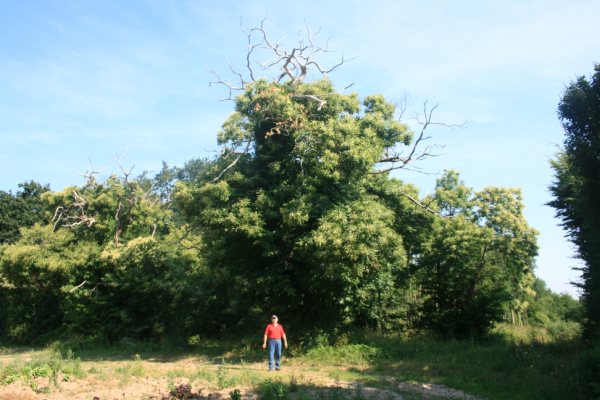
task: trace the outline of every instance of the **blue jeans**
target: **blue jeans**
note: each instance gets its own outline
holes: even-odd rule
[[[269,370],[272,370],[275,361],[275,369],[278,370],[280,369],[280,363],[282,351],[282,343],[281,339],[268,339],[269,362]]]

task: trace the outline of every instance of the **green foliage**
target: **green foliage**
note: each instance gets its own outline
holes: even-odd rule
[[[466,341],[438,340],[427,337],[418,337],[402,338],[394,336],[367,335],[358,341],[377,351],[379,355],[371,360],[370,368],[360,368],[361,374],[349,375],[345,379],[357,379],[363,382],[376,382],[389,381],[389,377],[393,377],[396,382],[427,382],[463,390],[470,394],[492,399],[584,399],[577,373],[576,362],[583,348],[579,341],[538,342],[525,333],[531,339],[520,343],[503,340],[503,338],[491,337],[476,344]],[[518,329],[529,330],[530,328],[505,325],[506,330]],[[350,346],[355,346],[357,342],[352,340]]]
[[[85,334],[91,334],[99,329],[110,339],[116,339],[121,337],[142,338],[159,338],[182,331],[186,321],[186,315],[178,312],[179,307],[187,303],[185,296],[190,294],[191,289],[188,282],[190,267],[196,261],[195,257],[172,245],[169,240],[159,241],[151,237],[141,237],[129,241],[126,245],[117,248],[108,247],[101,253],[97,267],[101,272],[102,286],[97,289],[99,293],[97,297],[87,297],[83,291],[80,295],[72,295],[73,307],[66,310],[66,314],[73,322],[73,329],[78,329]],[[86,315],[82,314],[81,305],[85,306]],[[81,330],[90,326],[93,330]]]
[[[317,228],[300,243],[299,249],[307,264],[311,263],[319,267],[309,270],[312,282],[311,289],[320,295],[320,312],[311,315],[316,318],[331,316],[336,316],[346,323],[362,326],[376,326],[387,317],[387,310],[396,299],[394,283],[399,268],[405,265],[405,257],[401,238],[391,224],[394,218],[393,213],[382,205],[370,199],[347,204],[342,207],[334,207],[322,218]]]
[[[583,388],[587,398],[592,399],[600,399],[600,346],[597,346],[586,349],[577,361],[577,367],[579,374],[581,387]]]
[[[527,325],[522,326],[506,323],[497,324],[493,330],[491,335],[501,336],[506,342],[518,345],[537,343],[541,344],[564,343],[575,343],[579,341],[581,336],[581,324],[574,322],[561,320],[557,321],[549,322],[543,326]]]
[[[554,293],[546,287],[545,282],[538,278],[534,284],[535,297],[532,301],[528,311],[530,323],[539,326],[546,326],[550,323],[563,321],[568,322],[579,323],[583,323],[583,308],[581,302],[573,298],[566,293],[560,294]]]
[[[185,227],[172,225],[172,212],[161,199],[160,195],[149,190],[150,184],[144,179],[119,179],[113,176],[101,184],[92,179],[81,187],[70,187],[59,193],[47,192],[41,196],[48,210],[53,210],[54,220],[48,225],[22,228],[20,240],[0,248],[0,275],[5,284],[2,290],[5,335],[8,339],[16,342],[45,341],[64,334],[106,338],[114,340],[124,337],[142,338],[159,338],[185,331],[192,322],[185,310],[190,310],[190,298],[194,297],[193,285],[200,273],[200,264],[197,251],[186,247],[198,245],[197,236],[185,232]]]
[[[381,96],[370,96],[360,102],[357,95],[340,95],[327,79],[307,84],[277,84],[259,80],[248,85],[244,93],[236,98],[236,110],[219,131],[219,142],[223,147],[222,156],[209,168],[219,165],[221,170],[212,181],[206,177],[176,184],[175,206],[204,239],[208,266],[205,307],[199,314],[212,317],[202,321],[202,326],[215,332],[225,329],[258,329],[257,321],[270,311],[285,314],[287,322],[299,330],[319,332],[324,326],[329,333],[355,326],[408,330],[421,326],[448,337],[472,337],[482,335],[510,309],[524,316],[533,293],[533,259],[536,253],[535,231],[525,223],[521,193],[515,189],[487,188],[477,194],[463,184],[456,172],[450,171],[438,180],[435,195],[427,201],[438,215],[426,214],[415,188],[385,175],[371,174],[376,163],[389,148],[410,144],[412,134],[406,126],[394,120],[394,107]],[[313,99],[327,99],[323,104]]]
[[[72,272],[87,265],[93,257],[94,246],[79,246],[72,232],[66,231],[54,234],[50,226],[43,226],[36,226],[22,230],[22,237],[16,244],[7,246],[3,249],[0,261],[2,279],[11,285],[4,288],[6,307],[5,327],[7,337],[17,342],[27,342],[39,335],[56,329],[62,323],[62,315],[56,311],[60,308],[61,288],[69,283],[69,277]]]
[[[44,354],[34,357],[30,360],[24,361],[17,359],[9,364],[0,371],[0,385],[7,385],[19,381],[21,381],[36,390],[40,390],[37,386],[37,378],[48,378],[48,387],[52,386],[59,387],[61,382],[65,382],[75,379],[81,379],[85,377],[85,373],[81,367],[81,359],[75,358],[71,352],[66,358],[62,358],[59,354]]]
[[[258,390],[260,394],[260,400],[288,400],[289,398],[288,385],[283,382],[279,380],[273,380],[269,379],[264,381],[259,385]]]
[[[477,193],[465,185],[453,170],[439,179],[434,194],[422,199],[417,188],[390,176],[379,168],[384,160],[398,162],[403,150],[411,154],[405,162],[418,160],[411,130],[397,118],[395,106],[380,95],[341,94],[327,78],[304,84],[302,72],[288,82],[260,79],[243,83],[244,89],[235,99],[235,109],[216,136],[223,152],[215,159],[193,159],[180,168],[164,164],[156,177],[112,175],[100,183],[92,174],[84,184],[53,193],[31,181],[15,196],[0,193],[0,225],[8,221],[21,229],[18,236],[10,226],[0,250],[0,331],[10,340],[23,343],[56,341],[80,346],[91,341],[119,343],[140,339],[189,338],[188,344],[201,348],[209,337],[241,336],[262,330],[266,315],[277,312],[300,343],[343,345],[345,334],[359,327],[383,332],[413,332],[422,329],[450,338],[480,338],[509,313],[523,323],[534,299],[533,259],[536,253],[535,231],[525,222],[520,190],[489,187]],[[534,320],[552,322],[559,332],[568,331],[564,317],[554,319],[541,299],[536,304]],[[566,299],[552,302],[565,308],[561,315],[576,311]]]
[[[67,228],[77,233],[78,238],[96,242],[101,245],[105,245],[111,242],[118,244],[136,237],[168,232],[167,228],[171,218],[171,212],[164,206],[159,195],[150,191],[152,183],[143,176],[138,179],[122,178],[112,175],[104,182],[98,182],[93,178],[89,179],[83,187],[67,187],[61,192],[47,193],[44,197],[50,208],[54,213],[54,229]]]
[[[377,198],[367,194],[368,183],[377,178],[369,174],[385,149],[398,143],[409,143],[411,134],[406,126],[394,120],[394,107],[380,96],[369,97],[361,104],[356,95],[342,95],[336,92],[330,81],[324,80],[308,84],[277,84],[259,80],[248,85],[246,92],[236,98],[236,111],[224,124],[218,139],[224,148],[222,157],[216,162],[224,168],[214,181],[179,183],[176,188],[175,206],[201,234],[206,244],[206,256],[211,267],[205,314],[212,317],[203,324],[216,330],[233,325],[241,327],[253,326],[265,316],[265,305],[271,305],[273,312],[283,313],[289,322],[298,328],[309,329],[326,325],[332,328],[352,324],[377,326],[402,283],[398,278],[406,263],[401,237],[395,229],[393,212]],[[239,147],[248,149],[229,170],[225,168]],[[308,96],[326,99],[324,106],[312,100]]]
[[[449,171],[438,182],[433,199],[443,217],[435,220],[422,252],[416,261],[418,272],[418,282],[422,285],[424,298],[421,308],[421,324],[447,338],[477,338],[489,330],[493,324],[503,318],[505,308],[526,310],[528,304],[526,299],[534,293],[531,288],[534,257],[537,253],[536,232],[526,224],[522,211],[523,206],[520,191],[515,189],[490,188],[474,193],[460,181],[457,172]]]
[[[586,337],[592,341],[600,341],[600,209],[598,202],[600,192],[600,66],[598,64],[589,80],[585,77],[580,77],[568,86],[558,107],[558,112],[566,134],[563,151],[559,153],[551,163],[555,173],[555,179],[549,188],[554,198],[549,204],[556,209],[557,216],[561,219],[569,237],[576,246],[580,257],[584,263],[582,270],[582,298],[586,315]]]
[[[233,400],[241,400],[241,393],[239,389],[235,389],[229,393],[230,395],[230,399]]]
[[[0,190],[0,244],[15,242],[20,236],[19,232],[20,228],[32,226],[43,219],[45,209],[43,201],[41,199],[42,194],[49,191],[49,185],[43,186],[34,181],[30,181],[19,184],[19,189],[15,195]]]
[[[371,363],[381,356],[381,349],[365,344],[347,344],[336,346],[322,346],[309,349],[303,357],[303,359],[314,362],[330,365],[346,366],[351,365],[355,366],[366,365]]]

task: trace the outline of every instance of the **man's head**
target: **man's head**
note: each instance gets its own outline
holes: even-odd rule
[[[277,315],[273,315],[271,319],[273,323],[275,323],[279,320],[278,319]]]

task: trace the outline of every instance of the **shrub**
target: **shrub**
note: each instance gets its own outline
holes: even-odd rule
[[[261,395],[261,400],[285,400],[289,399],[288,389],[287,385],[282,382],[278,380],[273,380],[269,379],[262,382],[258,388],[258,391]]]

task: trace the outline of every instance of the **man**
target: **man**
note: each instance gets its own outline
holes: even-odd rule
[[[278,322],[278,317],[274,314],[272,317],[272,323],[266,327],[263,339],[263,349],[266,349],[268,339],[269,355],[269,371],[272,371],[275,362],[275,370],[280,370],[282,347],[282,340],[283,338],[283,343],[286,349],[288,348],[287,339],[282,326]]]

